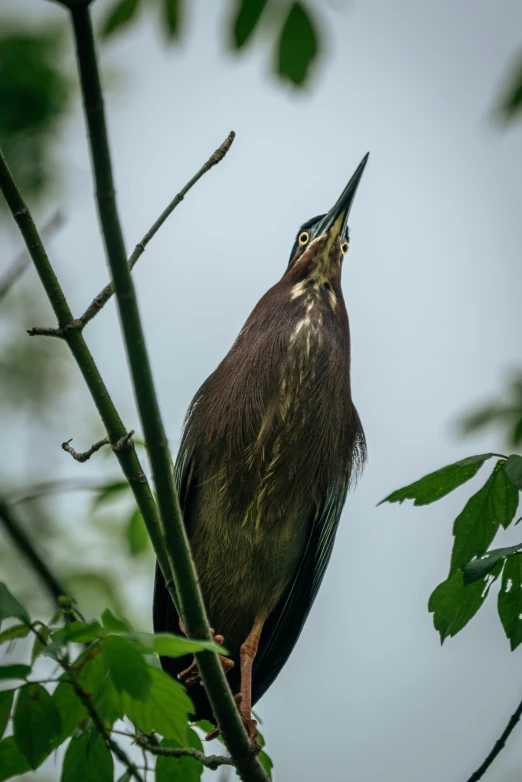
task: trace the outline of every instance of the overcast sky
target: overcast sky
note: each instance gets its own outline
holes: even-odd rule
[[[511,654],[491,599],[462,634],[441,647],[426,606],[431,591],[447,575],[453,520],[484,474],[434,507],[375,506],[388,492],[462,456],[503,447],[494,434],[463,442],[454,433],[458,414],[500,389],[510,368],[520,364],[522,124],[506,131],[490,120],[491,107],[522,35],[522,13],[516,0],[469,0],[420,3],[413,0],[360,0],[325,8],[329,51],[309,92],[296,94],[269,76],[270,53],[263,36],[244,58],[223,53],[223,4],[199,1],[191,11],[187,33],[180,48],[165,48],[151,21],[105,49],[103,64],[112,86],[107,100],[120,207],[129,249],[138,241],[172,197],[233,128],[238,136],[227,159],[201,181],[150,245],[134,272],[166,428],[175,451],[184,412],[195,390],[225,354],[256,301],[283,273],[297,227],[306,219],[329,209],[367,150],[371,156],[351,214],[351,244],[342,279],[352,330],[353,393],[369,442],[369,463],[357,488],[347,500],[331,564],[309,620],[289,663],[258,707],[277,779],[311,782],[321,779],[464,781],[481,762],[522,697],[521,651]],[[92,187],[81,114],[78,110],[63,140],[68,174],[61,200],[69,221],[52,246],[55,264],[75,312],[80,312],[105,283],[107,275],[91,200]],[[114,308],[111,304],[85,333],[130,428],[138,428]],[[488,777],[491,782],[516,782],[522,772],[522,736],[519,728]],[[77,416],[94,419],[86,392],[79,397]],[[517,529],[502,536],[504,545],[521,539]],[[59,19],[62,10],[48,5],[46,15]]]

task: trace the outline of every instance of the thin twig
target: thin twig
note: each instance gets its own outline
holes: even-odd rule
[[[16,258],[0,282],[0,300],[6,295],[31,262],[31,257],[25,248]],[[63,216],[60,212],[56,212],[54,216],[47,222],[41,230],[41,237],[46,240],[56,232],[63,224],[64,220]]]
[[[44,482],[31,485],[27,488],[14,490],[10,492],[6,495],[6,504],[11,505],[31,501],[52,494],[82,491],[100,491],[106,486],[98,481],[72,479],[70,480],[61,480]]]
[[[182,202],[185,196],[194,185],[198,182],[200,178],[223,159],[230,148],[235,137],[235,133],[232,130],[226,139],[201,168],[173,199],[153,225],[136,246],[127,263],[131,271],[144,251],[147,245],[177,206]],[[86,324],[96,316],[114,294],[114,285],[111,281],[95,298],[77,322],[79,328],[84,328]]]
[[[101,440],[95,443],[85,452],[78,452],[70,445],[71,439],[65,442],[63,442],[61,446],[63,450],[67,452],[77,461],[82,463],[87,461],[96,452],[106,445],[109,445],[109,440],[107,436]]]
[[[58,338],[63,340],[63,333],[62,329],[58,328],[46,327],[34,327],[26,331],[31,336],[45,336]]]
[[[154,755],[175,758],[190,757],[200,762],[207,768],[215,770],[221,766],[234,766],[232,759],[228,756],[207,755],[193,748],[171,748],[165,747],[151,743],[139,736],[134,737],[137,744],[143,749]]]
[[[60,598],[68,593],[60,582],[58,578],[36,550],[34,546],[16,518],[16,516],[12,509],[0,498],[0,518],[7,532],[14,543],[30,563],[56,604],[61,607]]]
[[[188,542],[173,476],[170,453],[158,403],[131,273],[129,269],[117,206],[101,85],[91,18],[88,8],[75,8],[72,12],[77,59],[93,169],[98,212],[107,258],[112,274],[126,350],[137,404],[157,495],[164,545],[168,563],[159,561],[170,596],[179,606],[183,622],[189,636],[211,640],[208,621]],[[267,782],[268,778],[247,735],[217,654],[206,651],[197,654],[198,667],[211,705],[240,778],[246,782]]]
[[[126,430],[99,372],[82,334],[76,330],[65,327],[74,320],[62,289],[51,265],[42,242],[30,213],[19,191],[0,149],[0,189],[17,224],[56,316],[60,327],[64,332],[64,338],[73,355],[91,394],[112,444],[118,444],[127,434]],[[137,456],[134,446],[131,441],[130,447],[115,452],[123,472],[129,483],[138,507],[146,525],[163,572],[169,573],[169,565],[160,527],[158,510],[147,479]]]
[[[78,452],[70,445],[71,439],[62,443],[62,449],[67,452],[77,461],[82,463],[87,461],[96,452],[106,445],[110,445],[109,437],[106,437],[95,443],[85,452]],[[133,446],[129,445],[134,434],[134,430],[131,430],[120,438],[112,447],[113,451],[117,452]]]
[[[500,737],[495,743],[492,749],[482,764],[469,778],[466,782],[476,782],[481,779],[496,758],[505,746],[508,738],[522,716],[522,702],[521,702],[511,717],[506,727]]]

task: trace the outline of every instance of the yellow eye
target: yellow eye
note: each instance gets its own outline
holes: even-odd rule
[[[348,251],[349,245],[347,241],[344,241],[341,246],[341,251],[344,256]]]
[[[300,246],[305,246],[308,242],[310,238],[310,234],[306,231],[303,231],[299,236],[298,241]]]

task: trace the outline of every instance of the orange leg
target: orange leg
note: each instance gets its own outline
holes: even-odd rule
[[[257,723],[253,720],[251,715],[252,701],[252,666],[257,653],[261,634],[265,620],[265,616],[260,616],[255,621],[252,629],[247,638],[240,648],[240,657],[241,687],[239,696],[237,700],[240,713],[251,742],[256,746],[258,732],[256,727]]]

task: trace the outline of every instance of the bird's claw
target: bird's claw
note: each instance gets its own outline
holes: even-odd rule
[[[200,673],[195,656],[190,666],[186,669],[178,674],[178,679],[188,688],[200,680]],[[220,654],[218,656],[225,674],[234,666],[234,661]],[[224,636],[220,634],[216,634],[213,628],[210,628],[211,637],[214,642],[220,646],[224,645]],[[185,631],[180,621],[180,626],[183,632]]]
[[[242,703],[243,697],[240,692],[233,697],[241,717],[242,722],[246,732],[253,747],[258,754],[261,750],[261,746],[258,740],[259,732],[257,729],[257,721],[253,719],[250,714],[247,714],[242,711]],[[218,738],[221,732],[219,727],[216,727],[205,736],[205,740],[208,741]]]

